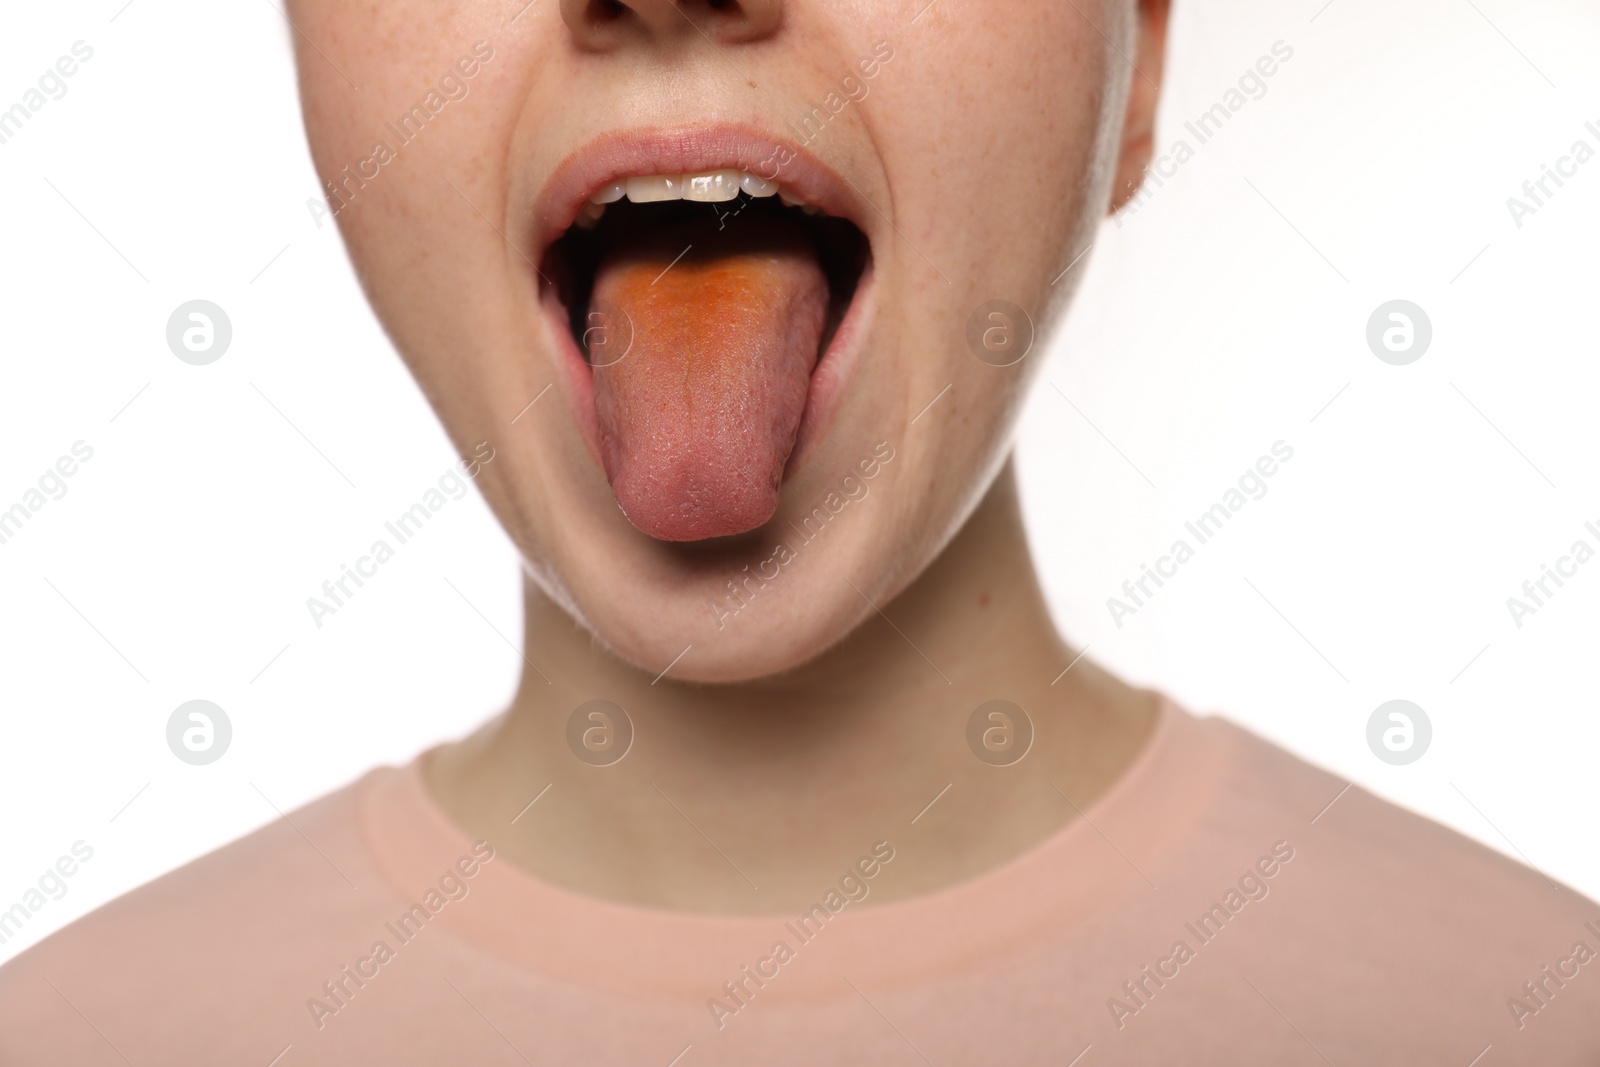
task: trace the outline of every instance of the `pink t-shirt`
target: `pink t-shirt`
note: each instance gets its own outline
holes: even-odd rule
[[[450,824],[424,789],[418,766],[387,768],[109,904],[0,968],[0,1065],[44,1065],[575,1064],[692,1067],[703,1065],[934,1065],[1283,1064],[1595,1067],[1600,1056],[1600,906],[1450,831],[1382,802],[1220,719],[1198,719],[1167,703],[1148,746],[1110,792],[1042,844],[977,879],[920,897],[876,905],[871,886],[895,861],[893,832],[797,916],[723,917],[660,911],[588,898],[521,872]]]

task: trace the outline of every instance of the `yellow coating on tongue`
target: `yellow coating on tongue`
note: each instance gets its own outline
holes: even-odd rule
[[[713,402],[748,376],[741,354],[777,342],[776,333],[787,325],[776,312],[788,299],[789,281],[772,256],[739,255],[702,262],[682,261],[662,274],[656,263],[645,262],[608,271],[604,299],[625,310],[633,324],[635,352],[642,343],[649,351],[649,359],[625,359],[608,370],[613,388],[622,388],[643,376],[682,375],[682,402],[692,409],[698,392]]]

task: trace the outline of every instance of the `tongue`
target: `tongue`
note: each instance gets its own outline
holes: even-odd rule
[[[609,254],[597,268],[588,321],[631,323],[632,343],[625,356],[608,365],[595,355],[594,396],[604,470],[621,510],[640,531],[663,541],[687,541],[738,534],[761,526],[775,513],[782,472],[795,443],[827,313],[829,291],[812,245],[798,226],[781,219],[731,219],[727,231],[698,224],[671,226]]]

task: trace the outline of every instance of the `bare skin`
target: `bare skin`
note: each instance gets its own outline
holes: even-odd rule
[[[426,768],[430,790],[457,824],[490,841],[513,864],[577,891],[648,906],[715,913],[781,913],[802,908],[875,842],[888,839],[898,853],[872,897],[879,902],[924,893],[977,876],[1015,856],[1072,820],[1116,779],[1144,742],[1156,715],[1156,696],[1115,679],[1085,657],[1060,674],[1078,655],[1056,635],[1028,555],[1009,467],[957,538],[902,596],[823,657],[780,677],[740,686],[706,687],[660,680],[614,659],[533,586],[527,590],[528,656],[550,676],[527,670],[510,710],[464,741],[438,750]],[[565,744],[566,721],[574,707],[598,693],[627,709],[637,730],[634,748],[614,766],[592,767],[573,759]],[[1031,752],[1009,768],[980,763],[966,745],[971,710],[996,697],[1025,708],[1037,731]],[[548,785],[538,803],[511,822]]]
[[[968,348],[969,318],[997,297],[1028,310],[1041,355],[1069,302],[1100,220],[1135,191],[1150,156],[1168,0],[1077,0],[1076,4],[827,0],[397,0],[377,6],[291,0],[308,137],[353,262],[376,312],[462,455],[495,448],[476,481],[524,559],[527,672],[506,714],[429,760],[426,783],[450,819],[524,869],[581,893],[668,909],[747,914],[792,911],[881,839],[898,851],[873,901],[927,893],[989,871],[1067,824],[1117,780],[1149,736],[1157,698],[1111,678],[1054,632],[1028,555],[1009,461],[1013,423],[1042,366],[1038,357],[997,368]],[[706,130],[796,140],[796,115],[822,125],[801,146],[841,193],[833,215],[851,220],[871,246],[871,269],[856,292],[857,326],[813,374],[832,394],[814,393],[770,523],[739,536],[675,544],[646,535],[619,508],[592,442],[595,409],[555,286],[536,266],[593,190],[551,193],[618,144],[655,136],[703,154]],[[733,621],[718,616],[727,581],[754,567],[878,447],[894,449],[862,498]],[[1002,769],[979,760],[967,746],[967,717],[994,698],[1021,705],[1038,733],[1025,759]],[[626,708],[636,739],[620,763],[594,768],[573,757],[565,733],[573,709],[598,698]],[[805,184],[803,162],[773,180]],[[699,161],[708,167],[753,166],[742,158]]]

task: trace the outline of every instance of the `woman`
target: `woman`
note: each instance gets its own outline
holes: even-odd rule
[[[1012,423],[1037,368],[1029,347],[1057,324],[1099,220],[1135,194],[1149,159],[1168,12],[1165,0],[986,6],[962,0],[870,5],[833,0],[439,0],[370,6],[293,3],[307,129],[328,198],[369,297],[526,562],[526,672],[510,709],[475,735],[364,779],[87,917],[0,970],[0,1060],[9,1063],[1280,1063],[1592,1063],[1600,1053],[1599,907],[1529,870],[1361,792],[1233,726],[1112,678],[1055,634],[1028,557],[1008,454]]]

